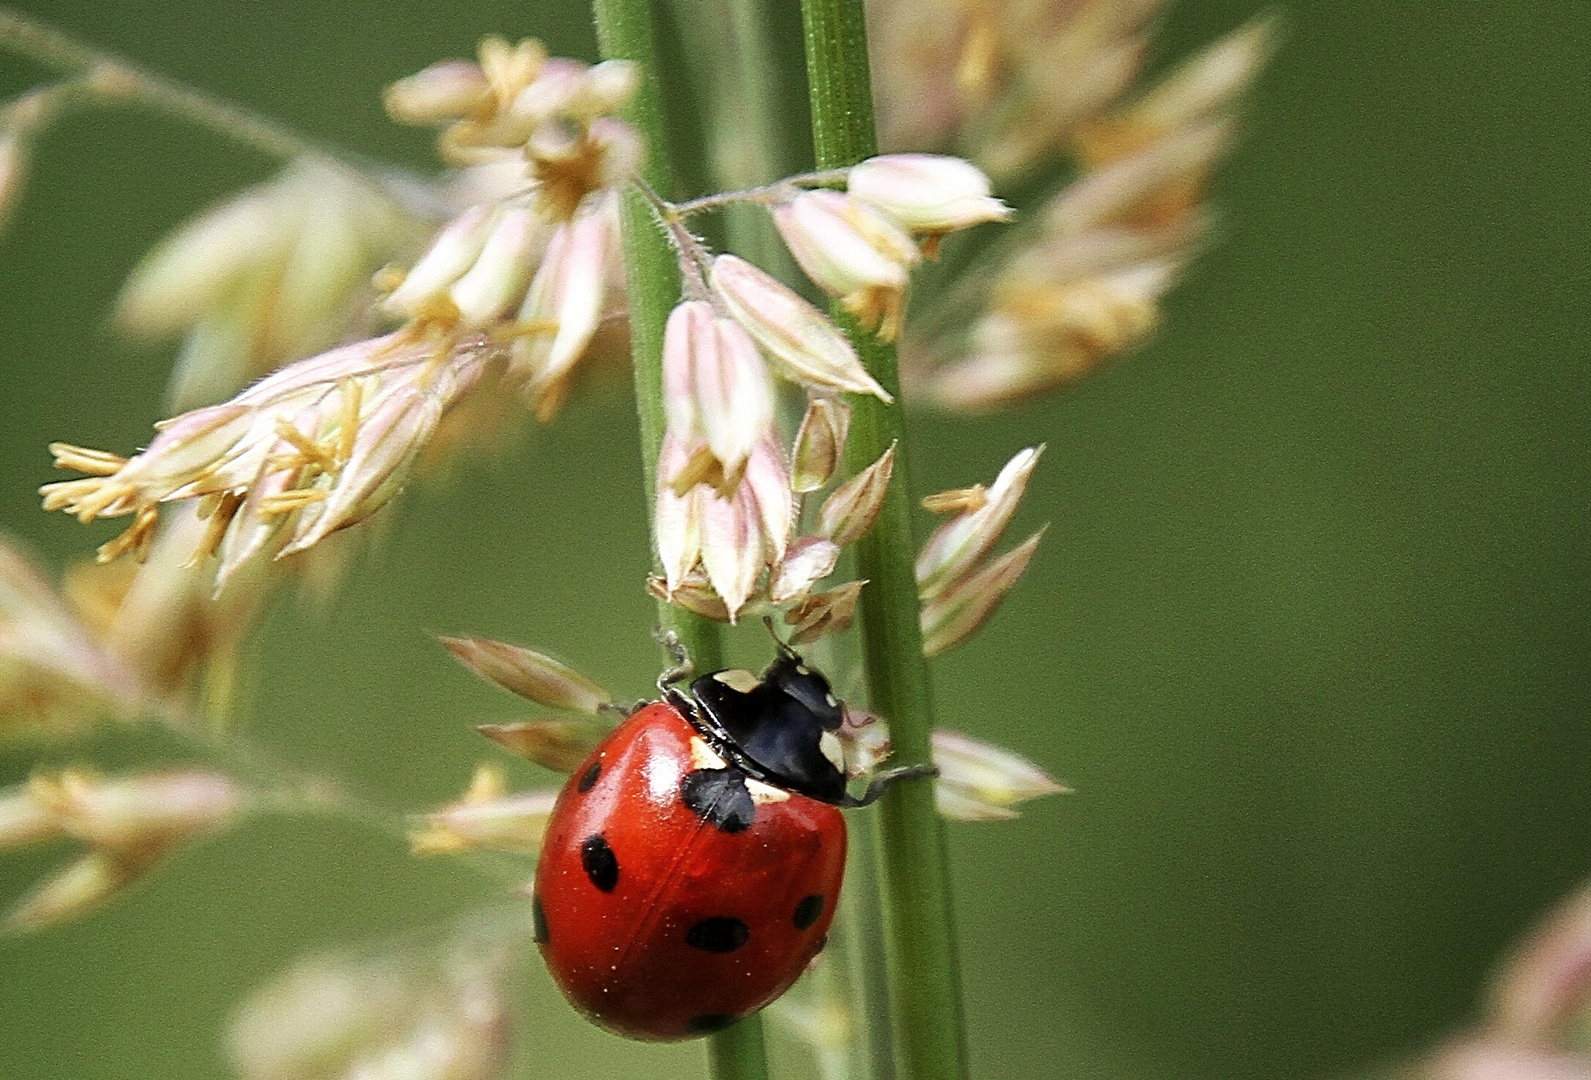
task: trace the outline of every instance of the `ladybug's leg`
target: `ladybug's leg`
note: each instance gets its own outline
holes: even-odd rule
[[[691,677],[694,672],[694,667],[686,650],[675,632],[671,629],[655,628],[652,635],[669,655],[675,665],[660,674],[657,681],[658,689],[666,696],[670,687]]]
[[[616,703],[604,703],[598,707],[600,712],[614,715],[622,719],[627,719],[652,702],[642,699],[629,706]]]
[[[878,799],[895,783],[906,780],[933,777],[939,775],[939,768],[932,764],[899,767],[889,770],[875,777],[860,798],[847,798],[841,805],[848,807],[860,807],[869,805]]]
[[[762,620],[765,627],[775,643],[780,656],[800,662],[801,658],[779,635],[775,627],[772,615],[765,615]]]

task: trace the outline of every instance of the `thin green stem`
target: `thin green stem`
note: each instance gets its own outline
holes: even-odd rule
[[[113,53],[94,47],[22,13],[0,6],[0,49],[20,55],[72,78],[62,104],[89,102],[104,104],[130,103],[192,123],[274,158],[285,160],[308,156],[334,162],[378,185],[383,192],[414,212],[434,217],[444,212],[440,202],[423,180],[390,166],[326,146],[284,124],[151,71]]]
[[[356,826],[405,846],[409,845],[411,822],[405,814],[382,808],[352,793],[342,780],[324,773],[305,771],[280,760],[273,752],[232,732],[182,722],[156,713],[150,718],[158,730],[232,773],[257,794],[256,811],[292,818],[322,818]],[[455,860],[501,885],[517,885],[525,877],[525,862],[497,852],[471,851],[454,856]]]
[[[625,193],[621,217],[628,289],[630,330],[645,485],[650,506],[655,501],[657,467],[664,427],[661,375],[663,333],[668,315],[681,296],[676,254],[659,225],[645,193],[634,186]],[[667,163],[651,8],[648,0],[592,0],[601,53],[605,58],[634,60],[642,67],[642,83],[623,116],[638,129],[651,151],[641,177],[652,190],[666,198],[675,190]],[[751,1016],[708,1038],[709,1064],[715,1080],[763,1080],[767,1073],[760,1016]],[[722,643],[717,625],[662,602],[658,606],[660,623],[674,631],[700,671],[723,667]]]
[[[717,186],[727,189],[757,186],[790,170],[775,118],[778,95],[778,72],[773,60],[767,16],[768,0],[721,0],[730,62],[716,68],[716,83],[710,96],[717,113],[709,146]],[[784,277],[794,271],[791,261],[763,208],[742,202],[724,210],[725,236],[729,248],[776,276]]]
[[[935,807],[933,782],[917,780],[899,784],[881,803],[879,817],[891,996],[900,1073],[910,1080],[964,1080],[968,1071],[944,831]],[[893,406],[865,396],[856,400],[847,455],[853,467],[862,467],[897,442],[896,473],[877,525],[857,545],[858,574],[871,582],[861,597],[863,643],[871,706],[889,721],[896,759],[903,766],[931,762],[932,701],[920,630],[906,455],[895,351],[836,309],[835,318],[847,332],[871,374],[897,398]],[[802,0],[816,165],[820,169],[844,168],[876,153],[863,0]]]
[[[67,74],[89,77],[86,82],[104,101],[134,101],[214,130],[271,156],[287,159],[308,154],[329,156],[325,149],[281,124],[148,71],[116,55],[87,44],[11,9],[0,8],[0,47]]]
[[[664,428],[661,376],[662,341],[668,314],[681,297],[677,256],[655,214],[647,193],[638,186],[624,192],[621,216],[626,269],[631,343],[644,478],[649,506],[656,496],[656,474]],[[665,151],[661,101],[648,0],[592,0],[601,51],[606,59],[630,59],[640,64],[644,75],[639,89],[623,114],[640,132],[651,150],[639,178],[655,195],[666,200],[674,186]],[[661,625],[675,632],[700,671],[723,666],[722,647],[716,625],[661,601],[658,608]]]
[[[846,885],[837,922],[844,921],[852,996],[860,1011],[859,1033],[853,1045],[865,1067],[860,1074],[874,1080],[894,1080],[895,1074],[885,942],[872,930],[883,922],[878,875],[879,856],[875,814],[859,812],[849,815],[851,826],[851,848],[847,857]]]
[[[776,201],[792,187],[840,186],[848,173],[845,169],[832,169],[799,174],[784,178],[776,182],[740,190],[717,193],[669,205],[670,212],[682,219],[699,213],[740,203],[771,203]]]
[[[757,1013],[708,1038],[708,1056],[711,1075],[717,1080],[766,1080],[768,1075],[762,1017]]]

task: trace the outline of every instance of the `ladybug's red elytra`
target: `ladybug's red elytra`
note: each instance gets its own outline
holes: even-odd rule
[[[849,796],[837,736],[845,712],[824,677],[785,647],[760,679],[745,671],[719,671],[700,676],[683,693],[672,685],[688,670],[679,668],[658,680],[665,699],[640,706],[573,772],[552,811],[535,880],[533,906],[536,938],[554,980],[573,1004],[597,1024],[627,1037],[650,1040],[679,1040],[710,1034],[769,1004],[789,987],[823,947],[842,884],[846,847],[846,824],[837,807],[862,805],[875,799],[890,781],[929,772],[920,768],[899,769],[876,780],[861,799]]]

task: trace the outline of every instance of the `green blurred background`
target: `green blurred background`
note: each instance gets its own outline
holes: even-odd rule
[[[1588,482],[1591,399],[1585,386],[1591,21],[1582,2],[1458,4],[1355,2],[1299,5],[1253,112],[1248,138],[1217,184],[1224,236],[1170,301],[1167,329],[1147,351],[1065,396],[987,420],[914,419],[914,483],[920,492],[987,479],[1019,444],[1050,447],[1016,527],[1054,523],[1028,577],[988,630],[935,666],[941,721],[1028,753],[1077,789],[1010,824],[950,827],[973,1053],[978,1078],[1261,1079],[1336,1075],[1426,1043],[1470,1018],[1488,966],[1543,908],[1591,871]],[[513,702],[455,668],[424,631],[470,631],[550,646],[627,695],[644,694],[654,669],[645,529],[631,402],[620,390],[575,403],[555,425],[412,495],[332,609],[279,603],[255,649],[248,693],[255,737],[297,761],[326,765],[393,807],[422,807],[454,797],[485,748],[469,725],[517,715]],[[493,895],[476,877],[346,827],[271,822],[197,848],[101,915],[31,940],[0,941],[0,1078],[223,1077],[218,1033],[235,1001],[302,951],[436,921]],[[271,167],[194,129],[119,111],[74,119],[46,141],[26,202],[0,245],[0,525],[58,566],[105,537],[36,507],[52,438],[123,450],[142,444],[158,414],[169,352],[128,348],[105,327],[109,300],[139,253],[178,220]],[[483,31],[541,35],[556,52],[590,56],[595,44],[580,3],[81,1],[24,6],[90,39],[347,146],[424,167],[427,136],[385,123],[377,89],[437,57],[468,54]],[[702,1076],[701,1048],[627,1045],[576,1020],[536,965],[525,977],[522,1076]],[[1240,0],[1183,0],[1166,17],[1156,62],[1183,55],[1255,13]],[[161,746],[110,740],[49,751],[48,760],[159,758]],[[0,902],[9,902],[60,855],[0,856]],[[0,785],[26,775],[34,755],[0,751]],[[0,91],[23,90],[38,72],[4,60]]]

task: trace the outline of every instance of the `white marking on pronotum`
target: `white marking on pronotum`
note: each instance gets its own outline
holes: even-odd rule
[[[741,669],[730,669],[714,673],[713,678],[717,681],[741,693],[749,693],[759,685],[759,680],[752,672]]]
[[[692,736],[689,743],[691,758],[692,769],[724,769],[728,764],[699,736]]]
[[[843,773],[845,769],[843,745],[837,735],[832,732],[824,731],[819,740],[819,748],[824,756],[835,768]]]

